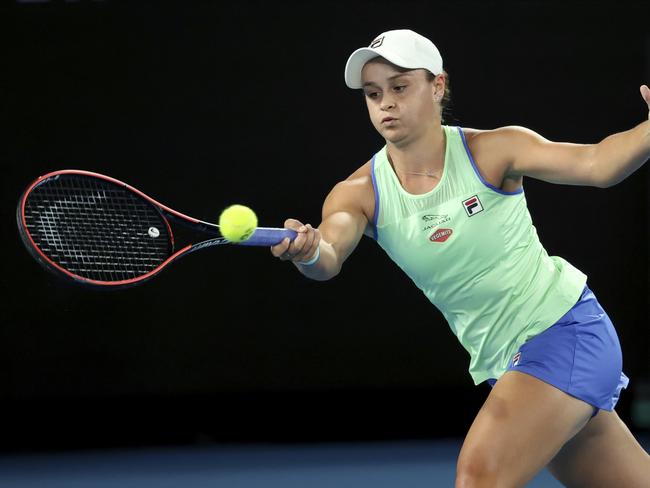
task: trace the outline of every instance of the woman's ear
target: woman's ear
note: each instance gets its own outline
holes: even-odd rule
[[[434,82],[434,98],[436,102],[440,102],[444,96],[445,90],[446,79],[444,74],[440,74],[435,77]]]

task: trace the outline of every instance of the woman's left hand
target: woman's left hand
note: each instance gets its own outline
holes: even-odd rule
[[[641,85],[640,90],[641,94],[644,100],[648,105],[649,114],[648,117],[650,120],[650,88],[646,85]]]

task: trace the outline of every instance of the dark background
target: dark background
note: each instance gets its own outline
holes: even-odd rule
[[[370,158],[383,143],[370,124],[360,92],[346,89],[342,70],[350,53],[387,29],[410,28],[432,39],[441,51],[450,76],[453,103],[446,123],[485,129],[506,125],[524,125],[555,141],[592,143],[644,121],[649,115],[638,86],[650,82],[650,8],[647,2],[233,2],[126,2],[102,1],[10,3],[0,6],[3,40],[0,110],[3,115],[2,200],[3,271],[0,286],[0,395],[3,451],[165,443],[378,439],[463,436],[490,389],[485,383],[475,388],[467,371],[469,359],[439,313],[374,243],[365,237],[338,277],[326,283],[311,282],[261,248],[223,247],[192,255],[141,287],[105,294],[63,285],[40,268],[22,247],[15,226],[15,204],[28,182],[53,169],[76,168],[99,172],[121,179],[179,211],[211,222],[231,202],[252,206],[264,226],[281,226],[288,216],[318,225],[322,201],[332,186]],[[646,166],[618,185],[608,189],[553,185],[529,179],[524,182],[529,208],[541,239],[550,254],[562,256],[589,275],[589,283],[618,328],[630,385],[619,401],[618,413],[636,433],[648,428],[640,413],[644,384],[650,376],[650,326],[648,322],[648,170]]]

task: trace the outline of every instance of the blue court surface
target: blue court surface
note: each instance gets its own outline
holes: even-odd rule
[[[404,441],[361,443],[214,445],[195,447],[116,449],[4,455],[0,458],[0,486],[15,488],[79,488],[84,487],[119,488],[175,487],[284,488],[365,487],[382,488],[453,487],[455,463],[462,441],[461,439],[429,441]],[[545,470],[526,486],[537,488],[551,488],[562,486]],[[648,438],[642,442],[648,449]]]

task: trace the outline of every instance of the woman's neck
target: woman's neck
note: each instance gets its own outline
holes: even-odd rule
[[[439,175],[442,171],[444,164],[445,147],[446,143],[444,131],[440,125],[433,127],[422,136],[406,145],[387,143],[387,153],[389,160],[396,171],[408,174],[427,176]]]

